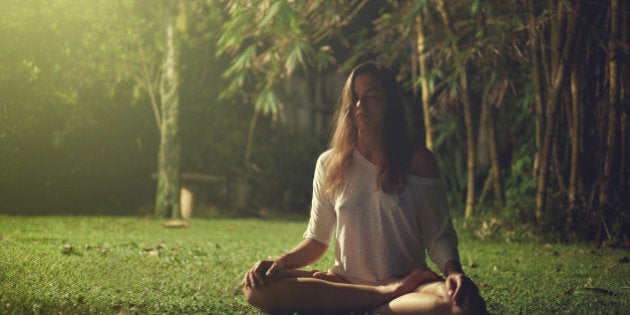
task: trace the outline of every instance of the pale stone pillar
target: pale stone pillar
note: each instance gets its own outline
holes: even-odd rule
[[[187,220],[191,219],[194,206],[194,196],[193,192],[190,187],[182,186],[180,193],[181,215],[182,219]]]

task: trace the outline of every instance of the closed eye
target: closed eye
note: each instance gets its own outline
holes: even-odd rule
[[[374,99],[379,99],[383,96],[381,92],[376,90],[370,90],[372,91],[368,91],[368,94],[367,92],[366,97]]]

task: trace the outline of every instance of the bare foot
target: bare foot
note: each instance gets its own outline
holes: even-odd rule
[[[335,274],[331,272],[326,273],[326,272],[315,271],[312,276],[315,278],[320,279],[326,281],[338,283],[346,283],[348,282]]]

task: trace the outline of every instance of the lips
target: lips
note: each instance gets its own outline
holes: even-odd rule
[[[358,117],[366,117],[370,115],[366,112],[362,110],[356,110],[355,112],[355,116]]]

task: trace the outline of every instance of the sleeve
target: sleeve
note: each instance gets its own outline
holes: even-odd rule
[[[325,178],[325,154],[322,154],[319,158],[316,165],[313,182],[313,190],[311,207],[309,223],[304,234],[304,238],[309,238],[320,242],[329,246],[332,240],[336,221],[336,217],[333,204],[329,196],[326,192],[324,180]]]
[[[459,254],[457,249],[458,243],[458,239],[451,220],[446,200],[446,193],[441,183],[437,179],[436,182],[426,186],[421,189],[419,200],[419,206],[420,210],[419,217],[419,222],[422,233],[423,244],[427,251],[430,258],[442,272],[447,261],[451,260],[455,260],[459,261]]]

